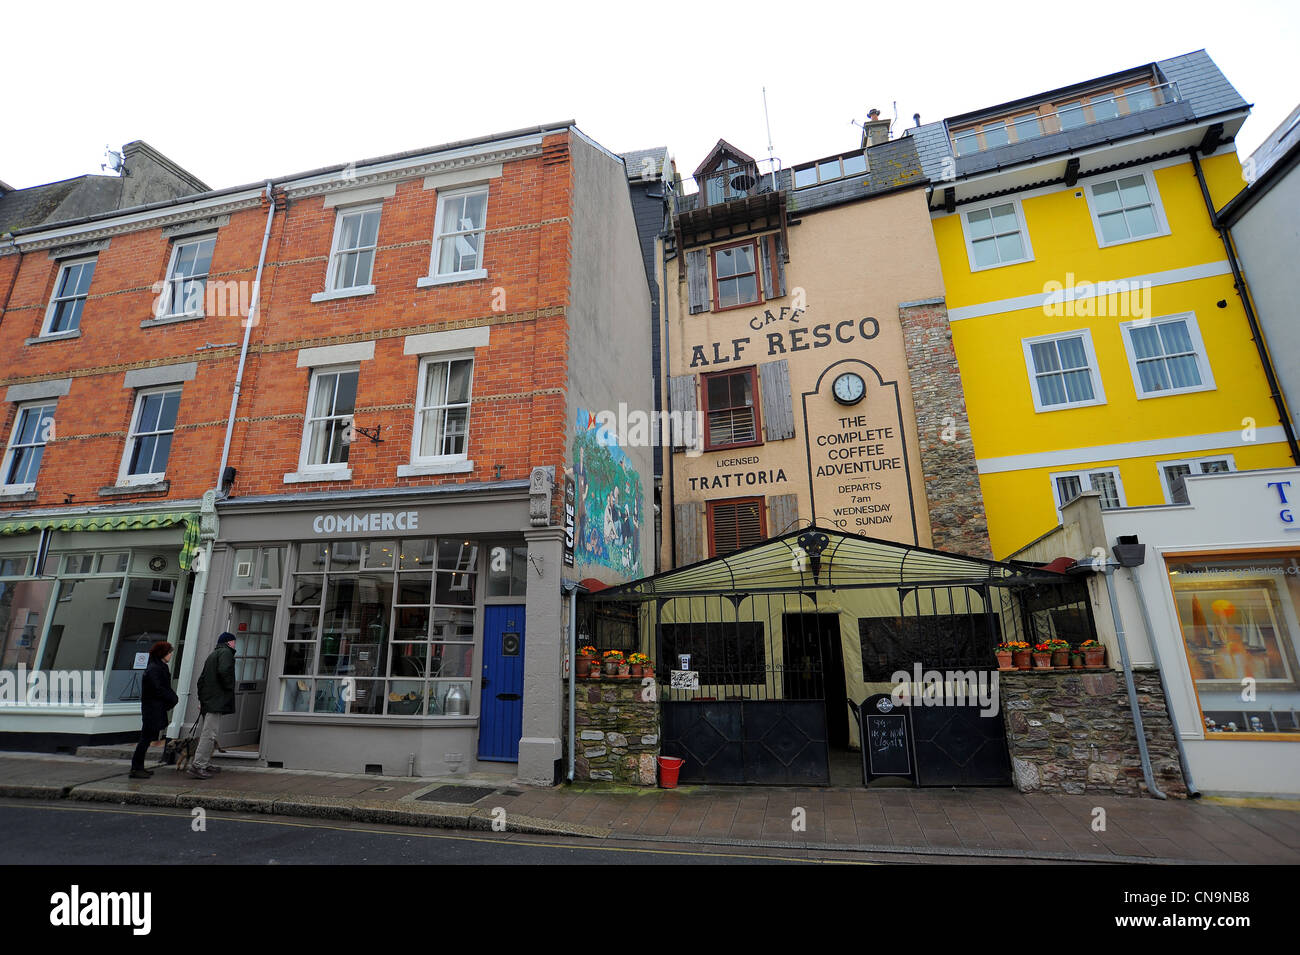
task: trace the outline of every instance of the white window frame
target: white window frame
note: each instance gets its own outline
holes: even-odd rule
[[[1053,472],[1049,474],[1051,492],[1057,516],[1061,518],[1063,504],[1059,499],[1057,491],[1057,482],[1059,478],[1075,477],[1080,479],[1081,492],[1092,490],[1091,479],[1091,474],[1106,473],[1114,476],[1119,509],[1127,506],[1125,494],[1119,467],[1115,466],[1101,466],[1069,471]],[[1114,508],[1103,508],[1103,510],[1114,510]]]
[[[462,188],[439,191],[428,279],[421,282],[422,285],[438,284],[487,278],[485,259],[488,208],[490,204],[490,188],[486,185],[481,184]],[[483,229],[471,232],[480,236],[478,265],[476,269],[442,273],[438,271],[443,240],[448,236],[443,232],[446,221],[446,208],[449,201],[473,194],[481,194],[485,196]],[[455,229],[454,235],[472,234]]]
[[[1078,329],[1070,331],[1022,339],[1022,347],[1034,409],[1036,413],[1047,413],[1065,410],[1107,404],[1097,359],[1089,329]],[[1068,400],[1058,404],[1042,405],[1037,385],[1038,373],[1033,358],[1032,345],[1076,337],[1082,338],[1094,394],[1091,400],[1071,402]]]
[[[311,438],[312,409],[314,405],[321,376],[335,374],[358,373],[358,398],[359,396],[359,363],[347,364],[312,367],[307,403],[304,416],[303,430],[298,473],[302,475],[318,475],[316,479],[335,478],[347,479],[351,476],[349,452],[349,461],[329,463],[313,463],[308,460]]]
[[[382,224],[382,202],[362,205],[342,206],[337,209],[326,280],[326,291],[319,296],[313,296],[314,301],[322,298],[343,297],[375,293],[375,287],[373,281],[377,258],[379,224],[376,228],[375,246],[359,246],[345,250],[340,248],[343,221],[348,217],[373,212],[379,215]],[[367,284],[339,287],[338,282],[342,254],[353,254],[368,250],[373,253],[369,278]]]
[[[1152,171],[1148,169],[1124,170],[1114,175],[1089,181],[1083,190],[1088,206],[1099,248],[1105,248],[1162,237],[1170,234],[1161,199]],[[1151,201],[1153,214],[1156,221],[1157,231],[1152,234],[1107,241],[1104,237],[1093,193],[1095,186],[1117,183],[1122,179],[1130,178],[1137,175],[1142,175]]]
[[[133,475],[128,473],[133,449],[139,437],[138,427],[146,396],[175,393],[179,396],[183,393],[181,386],[177,384],[163,386],[138,390],[130,421],[122,460],[120,464],[117,485],[121,487],[145,484],[154,484],[165,480],[166,470]],[[174,446],[175,427],[171,431]],[[165,433],[158,431],[148,433],[153,435]],[[171,448],[167,456],[170,460]]]
[[[998,199],[983,202],[958,209],[961,226],[971,272],[980,272],[1034,261],[1034,254],[1020,199],[1013,197],[1002,197]],[[989,211],[991,216],[992,208],[1008,204],[1012,205],[1018,224],[1018,228],[1024,251],[1024,257],[1019,259],[1003,261],[990,265],[981,266],[976,263],[970,225],[967,218],[971,212]]]
[[[422,441],[424,412],[430,407],[450,407],[442,405],[422,406],[423,398],[426,392],[429,370],[432,365],[460,360],[468,360],[474,363],[476,356],[474,351],[458,351],[421,355],[419,367],[411,451],[411,470],[431,469],[439,471],[471,471],[474,463],[469,459],[470,426],[475,368],[470,366],[469,399],[465,404],[467,411],[466,421],[465,452],[457,454],[420,456],[419,451]]]
[[[89,263],[95,263],[97,268],[97,254],[63,260],[59,262],[59,267],[42,327],[41,337],[52,336],[72,336],[80,331],[80,323],[89,294],[89,285],[84,295],[60,296],[59,291],[67,273],[71,268]],[[74,327],[57,331],[52,330],[52,325],[58,305],[62,302],[78,300],[82,300],[82,310]],[[93,273],[90,281],[93,285]]]
[[[1191,469],[1190,476],[1206,473],[1225,473],[1223,472],[1206,472],[1202,469],[1207,463],[1223,461],[1228,464],[1228,473],[1237,471],[1234,455],[1224,453],[1207,455],[1193,458],[1164,460],[1156,463],[1157,472],[1167,503],[1174,503],[1173,487],[1169,483],[1165,468],[1173,466],[1188,465]]]
[[[1136,397],[1140,400],[1160,398],[1176,395],[1216,390],[1216,386],[1203,340],[1200,335],[1195,313],[1187,312],[1121,323],[1121,337],[1129,364]],[[1182,388],[1171,388],[1159,391],[1143,392],[1138,367],[1138,362],[1131,338],[1130,330],[1135,327],[1155,326],[1176,321],[1185,321],[1188,334],[1194,348],[1197,366],[1201,379],[1201,384]]]
[[[57,402],[48,399],[18,404],[13,423],[5,449],[3,459],[0,463],[0,482],[6,481],[15,455],[15,439],[18,434],[20,424],[23,420],[26,412],[49,408],[57,415]],[[16,484],[0,483],[0,492],[7,494],[20,494],[35,490],[36,481],[26,483]],[[38,445],[43,448],[49,443],[45,440],[41,440]],[[36,443],[22,445],[22,447],[38,447]],[[37,436],[40,437],[40,430],[38,426]],[[40,470],[38,466],[37,476]]]
[[[175,269],[181,250],[187,246],[211,242],[215,254],[216,233],[195,236],[188,236],[176,239],[173,243],[166,274],[164,291],[155,315],[156,319],[165,319],[186,317],[201,318],[205,316],[206,287],[211,268],[210,258],[208,272],[182,277],[176,275]],[[171,311],[170,307],[175,298],[174,288],[179,278],[183,282],[192,282],[201,280],[204,294],[195,310],[179,311]]]

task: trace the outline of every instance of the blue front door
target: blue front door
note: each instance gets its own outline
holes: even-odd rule
[[[485,608],[485,624],[478,760],[517,762],[522,726],[524,671],[524,637],[525,607],[521,605],[490,605]]]

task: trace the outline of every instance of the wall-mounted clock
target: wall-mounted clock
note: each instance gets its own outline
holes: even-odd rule
[[[161,572],[167,568],[167,559],[161,556],[153,556],[149,561],[148,567],[154,572]]]
[[[836,401],[845,405],[852,405],[861,401],[865,393],[865,382],[861,376],[852,372],[845,372],[836,377],[833,383],[833,395]]]

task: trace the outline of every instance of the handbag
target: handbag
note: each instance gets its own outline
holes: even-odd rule
[[[197,749],[199,741],[199,732],[200,718],[197,718],[184,738],[171,739],[166,742],[164,747],[163,764],[175,765],[177,772],[183,772],[187,768]]]

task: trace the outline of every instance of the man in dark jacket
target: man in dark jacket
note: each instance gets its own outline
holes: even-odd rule
[[[235,634],[224,632],[218,637],[216,646],[205,662],[198,681],[197,688],[201,711],[200,742],[187,772],[192,778],[209,779],[219,769],[211,764],[211,757],[217,742],[218,728],[222,715],[235,713]]]

